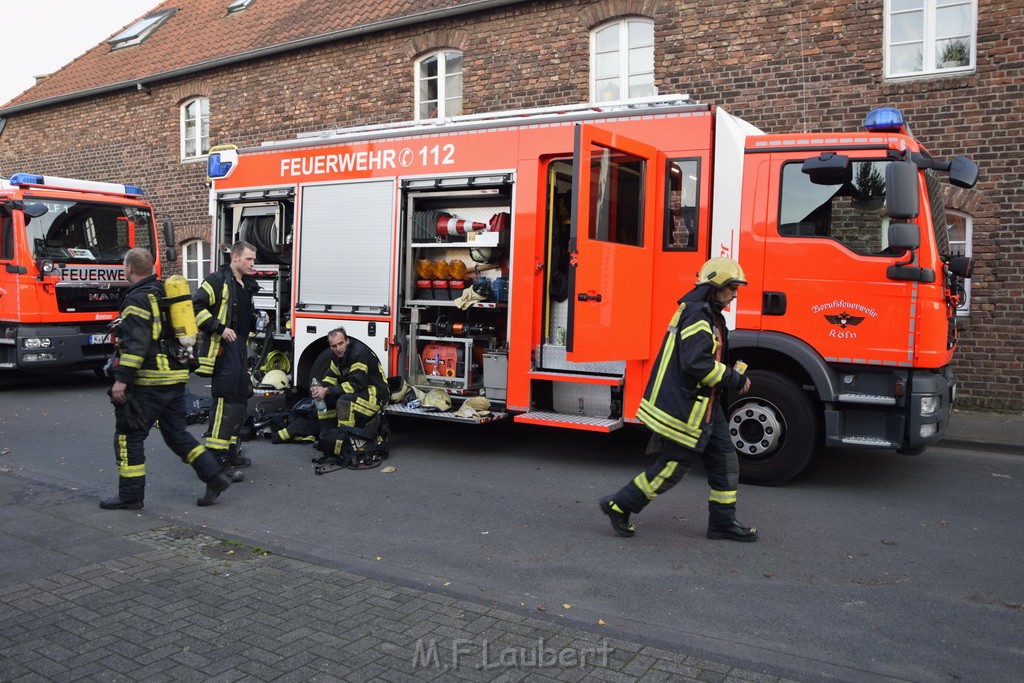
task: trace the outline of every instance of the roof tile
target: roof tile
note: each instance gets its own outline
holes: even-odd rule
[[[176,9],[176,13],[139,44],[114,50],[104,41],[3,106],[9,108],[90,91],[119,84],[148,80],[158,76],[216,60],[367,25],[447,9],[480,5],[480,0],[350,0],[256,0],[244,11],[227,13],[228,0],[166,0],[142,16],[161,10]],[[135,22],[111,32],[112,37]]]

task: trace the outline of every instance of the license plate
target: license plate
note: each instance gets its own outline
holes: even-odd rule
[[[93,334],[89,335],[89,345],[107,344],[111,343],[111,336],[108,332],[107,334]]]

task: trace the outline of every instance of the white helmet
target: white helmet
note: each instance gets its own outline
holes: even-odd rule
[[[263,389],[284,390],[290,387],[290,381],[288,377],[282,370],[274,369],[266,373],[257,388]]]

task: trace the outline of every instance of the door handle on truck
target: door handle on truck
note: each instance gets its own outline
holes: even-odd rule
[[[786,294],[782,292],[777,292],[763,291],[762,310],[763,315],[781,316],[785,314],[787,306]]]
[[[601,302],[602,300],[602,295],[600,294],[579,293],[577,296],[577,299],[582,302],[590,301]]]

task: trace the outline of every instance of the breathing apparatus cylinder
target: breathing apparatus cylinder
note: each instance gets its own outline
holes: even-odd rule
[[[165,279],[164,286],[165,297],[169,304],[169,315],[174,335],[180,344],[191,352],[197,341],[198,332],[191,297],[190,287],[186,279],[180,275],[173,275]]]

